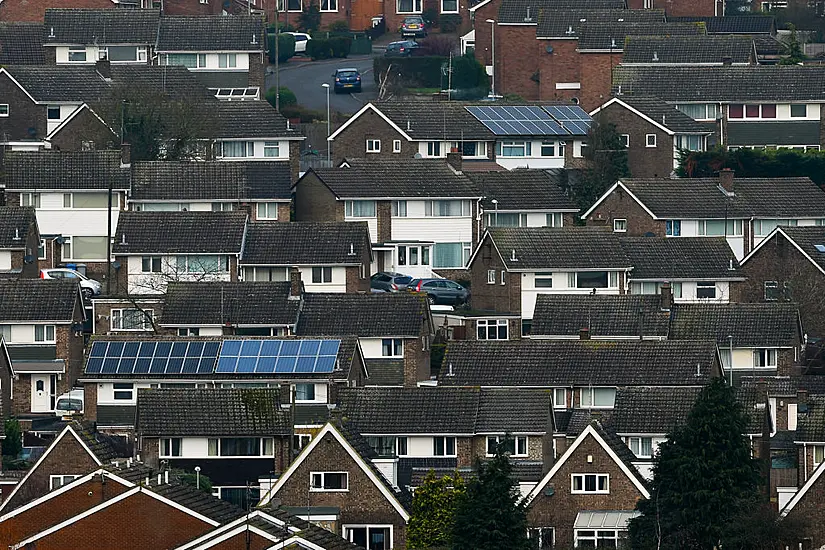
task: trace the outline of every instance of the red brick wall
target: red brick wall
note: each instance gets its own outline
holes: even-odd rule
[[[540,56],[548,56],[544,49],[544,41],[536,40],[536,25],[504,26],[497,25],[495,31],[496,60],[495,64],[496,80],[496,93],[500,95],[507,94],[516,94],[527,100],[548,99],[540,97],[540,87],[532,78],[539,68],[545,66],[545,62]],[[489,25],[481,25],[480,28]]]
[[[652,6],[648,9],[664,9],[667,15],[675,17],[682,16],[714,16],[714,6],[715,0],[699,0],[698,2],[687,0],[653,0]],[[627,0],[627,7],[630,9],[644,9],[644,0]],[[720,3],[718,15],[722,16]]]
[[[811,538],[811,544],[803,548],[818,548],[825,543],[825,524],[820,519],[822,516],[825,499],[825,477],[820,477],[793,509],[788,513],[787,519],[799,521],[807,526],[807,531],[804,535]],[[803,539],[803,534],[800,532],[799,541]],[[802,482],[800,482],[800,489],[802,486]],[[809,476],[811,471],[809,468]]]
[[[418,151],[418,142],[409,142],[397,131],[388,124],[386,120],[372,110],[367,110],[334,139],[333,146],[334,159],[336,164],[346,158],[412,158]],[[366,139],[378,139],[381,143],[381,152],[366,154]],[[393,140],[401,140],[401,153],[393,153]]]
[[[505,285],[501,285],[501,271],[505,268],[491,241],[488,239],[482,243],[473,263],[469,268],[472,293],[471,302],[473,309],[494,311],[504,313],[521,313],[521,273],[506,273],[505,278]],[[487,272],[492,269],[496,271],[496,284],[488,284]]]
[[[611,98],[612,74],[612,68],[621,63],[622,59],[622,53],[583,53],[579,54],[581,82],[582,87],[579,95],[580,105],[589,112]]]
[[[540,93],[540,99],[549,100],[560,100],[569,99],[580,95],[581,90],[556,89],[556,83],[572,83],[581,82],[580,64],[580,55],[576,50],[579,41],[573,39],[551,40],[536,40],[534,35],[534,52],[539,63]],[[553,48],[552,54],[547,52],[548,46]],[[510,55],[518,55],[517,51]]]
[[[661,237],[665,236],[665,220],[654,220],[641,206],[638,202],[618,187],[614,192],[603,201],[587,218],[586,224],[590,226],[607,226],[612,228],[614,218],[627,219],[627,236],[644,236],[651,231],[656,236]]]
[[[51,140],[54,147],[59,150],[66,151],[80,151],[84,142],[92,142],[95,150],[113,149],[120,140],[95,116],[87,108],[76,116],[56,135]]]
[[[210,547],[215,550],[264,550],[272,547],[272,542],[252,532],[247,545],[247,535],[245,531],[230,538]]]
[[[4,0],[0,5],[0,21],[22,21],[43,22],[46,8],[115,8],[118,6],[110,0]]]

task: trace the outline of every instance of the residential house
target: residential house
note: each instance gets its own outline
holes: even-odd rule
[[[372,271],[398,271],[416,277],[431,277],[435,272],[447,277],[462,272],[478,239],[478,222],[480,194],[473,183],[461,170],[460,159],[451,158],[453,162],[433,159],[346,160],[337,168],[309,170],[295,185],[295,216],[298,221],[328,221],[367,222],[373,248],[377,253]]]
[[[557,168],[581,165],[590,117],[576,105],[532,105],[520,104],[492,105],[485,103],[406,101],[386,101],[367,104],[329,136],[337,160],[362,158],[381,159],[444,158],[451,152],[460,153],[465,171],[489,170],[491,166],[509,168]]]
[[[357,335],[369,375],[366,383],[370,385],[415,387],[418,383],[429,380],[431,375],[431,341],[436,333],[426,296],[402,292],[395,293],[361,294],[345,293],[308,293],[303,295],[295,334],[306,337],[352,334]]]
[[[613,124],[620,135],[624,146],[628,149],[628,169],[637,177],[669,177],[678,165],[680,156],[683,151],[707,151],[707,138],[713,131],[707,124],[696,121],[675,107],[655,98],[645,98],[630,96],[613,97],[590,113],[599,123]]]
[[[123,9],[47,8],[45,12],[42,42],[49,64],[93,64],[99,60],[108,60],[113,63],[134,63],[147,64],[151,63],[154,45],[157,39],[160,11],[153,9]]]
[[[825,230],[817,221],[817,227],[781,226],[774,228],[742,261],[742,270],[747,280],[741,284],[740,299],[746,302],[778,302],[797,301],[805,332],[810,336],[819,337],[825,333],[822,317],[821,290],[825,280]]]
[[[137,212],[126,211],[121,213],[117,225],[112,252],[118,265],[116,271],[117,293],[130,295],[163,294],[169,282],[186,281],[237,281],[247,228],[248,214],[244,211],[212,212]]]
[[[582,228],[521,227],[517,228],[493,228],[487,230],[469,263],[469,268],[473,291],[472,304],[474,309],[519,314],[526,321],[532,319],[537,295],[542,293],[555,294],[579,294],[594,293],[621,294],[626,292],[628,276],[633,266],[622,250],[615,233],[599,229]],[[524,334],[528,333],[529,323],[525,323]]]
[[[634,267],[629,277],[629,290],[631,294],[661,294],[665,284],[669,284],[673,303],[725,303],[737,301],[737,287],[745,279],[732,250],[724,238],[684,237],[678,239],[661,237],[620,237],[620,245]],[[614,221],[614,228],[622,226],[621,221]]]
[[[11,385],[9,396],[11,412],[17,415],[36,413],[54,413],[56,397],[72,388],[82,371],[83,349],[82,323],[85,319],[85,312],[77,280],[16,279],[12,280],[0,280],[0,335],[5,342],[11,362]]]
[[[753,13],[745,15],[729,15],[709,17],[691,16],[668,17],[668,21],[682,23],[691,23],[704,25],[707,35],[737,37],[745,36],[753,40],[760,65],[776,63],[787,53],[787,46],[776,37],[777,29],[774,15]]]
[[[823,223],[822,213],[825,209],[825,192],[807,178],[734,178],[733,171],[725,169],[720,172],[719,178],[665,179],[622,179],[610,187],[582,217],[590,225],[605,226],[621,230],[628,236],[689,237],[724,237],[739,260],[747,255],[778,225],[819,225]]]
[[[825,539],[820,523],[810,520],[821,513],[823,498],[824,500],[822,475],[825,470],[825,462],[820,462],[818,466],[813,470],[805,483],[795,492],[791,493],[791,497],[780,510],[780,517],[785,518],[790,518],[789,521],[796,520],[802,522],[806,527],[805,531],[797,534],[800,545],[809,544],[815,547],[822,544]]]
[[[166,211],[202,211],[221,212],[237,210],[246,210],[252,220],[275,220],[289,222],[290,218],[292,179],[288,162],[239,162],[146,161],[133,163],[131,189],[128,201],[130,210],[147,212]]]
[[[402,548],[406,545],[406,527],[410,518],[408,497],[392,484],[373,461],[377,456],[364,438],[345,422],[330,421],[318,432],[260,501],[259,507],[265,507],[276,499],[283,507],[301,508],[303,512],[296,514],[303,519],[326,523],[331,531],[341,533],[345,539],[360,546],[379,549]]]
[[[4,45],[3,50],[0,54],[0,65],[40,65],[45,64],[45,59],[42,40],[43,28],[42,23],[28,22],[14,22],[0,21],[0,42]]]
[[[289,281],[296,285],[302,284],[305,292],[368,292],[370,268],[373,258],[367,223],[321,222],[307,222],[277,223],[269,221],[248,223],[241,263],[243,281]]]
[[[269,479],[271,472],[282,472],[291,461],[292,424],[289,410],[281,408],[278,389],[258,388],[230,389],[223,388],[165,389],[142,389],[138,391],[135,429],[137,442],[136,451],[148,466],[159,470],[162,461],[171,468],[190,472],[199,466],[201,474],[210,478],[215,496],[245,508],[252,506],[260,499],[259,477]]]
[[[15,276],[31,278],[39,276],[38,261],[41,243],[36,216],[35,209],[31,207],[7,206],[0,206],[0,273]]]
[[[38,263],[43,268],[83,264],[81,271],[98,280],[107,274],[108,237],[107,233],[110,220],[113,228],[117,225],[120,212],[126,205],[126,194],[129,188],[129,174],[120,151],[87,151],[79,152],[41,151],[36,152],[14,151],[6,154],[4,161],[4,183],[8,204],[34,208],[40,233],[40,241],[37,250]],[[109,189],[111,189],[111,212],[109,208]]]
[[[656,97],[673,105],[695,120],[709,123],[714,133],[707,144],[729,148],[788,148],[806,150],[820,150],[823,139],[820,127],[822,98],[820,91],[825,81],[825,68],[816,66],[782,65],[738,66],[704,66],[700,71],[693,67],[667,66],[621,66],[614,70],[612,94],[618,97],[635,96]]]

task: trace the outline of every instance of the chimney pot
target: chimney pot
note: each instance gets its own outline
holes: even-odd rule
[[[735,171],[729,168],[724,168],[719,171],[720,183],[721,187],[728,193],[734,193],[734,177]]]
[[[579,339],[582,340],[590,340],[591,336],[590,333],[590,329],[586,327],[584,327],[580,329],[579,334]]]

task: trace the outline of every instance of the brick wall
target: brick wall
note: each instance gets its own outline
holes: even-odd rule
[[[604,226],[613,227],[613,219],[627,219],[627,236],[644,236],[649,232],[658,237],[665,237],[665,220],[655,220],[643,209],[641,205],[621,188],[616,188],[613,193],[609,196],[585,219],[588,226]]]
[[[404,386],[409,387],[416,387],[419,381],[429,380],[430,376],[430,356],[429,347],[425,350],[421,339],[426,333],[422,329],[422,335],[418,338],[408,338],[404,340]]]
[[[585,53],[579,54],[581,85],[579,97],[581,106],[589,112],[611,98],[612,68],[621,63],[622,59],[622,53],[615,52],[613,53]]]
[[[223,4],[220,2],[213,2],[201,3],[197,0],[163,0],[163,10],[165,15],[218,15],[221,13]]]
[[[0,21],[8,22],[19,21],[42,22],[47,8],[117,8],[118,6],[109,0],[73,0],[69,1],[53,0],[4,0],[0,5]]]
[[[568,100],[581,94],[581,89],[557,89],[556,83],[581,83],[580,59],[581,55],[577,51],[578,41],[569,39],[553,40],[534,40],[535,44],[533,50],[539,63],[540,93],[539,99]],[[519,55],[517,51],[507,53],[512,56]],[[547,47],[552,47],[552,53],[547,52]]]
[[[392,201],[376,201],[377,229],[377,243],[385,243],[392,240]]]
[[[32,374],[20,373],[13,380],[12,399],[11,411],[16,415],[31,415],[32,389]],[[73,381],[67,372],[57,378],[55,396],[59,396],[67,392],[71,389]],[[45,379],[45,387],[48,391],[49,385],[49,381]],[[52,413],[43,413],[48,416]],[[44,373],[45,377],[50,373]]]
[[[506,273],[505,278],[505,285],[500,284],[501,271],[504,269],[504,265],[492,244],[491,240],[487,239],[482,243],[473,263],[469,268],[472,292],[471,303],[473,309],[494,311],[505,313],[521,313],[521,273]],[[491,269],[496,271],[496,284],[488,284],[487,273]]]
[[[292,213],[292,203],[290,202],[288,203],[278,203],[277,209],[278,221],[283,222],[287,222],[291,221]]]
[[[318,178],[314,173],[307,173],[300,181],[295,190],[295,221],[344,221],[344,206],[342,202],[336,200],[333,194]]]
[[[96,422],[97,420],[97,383],[93,382],[87,382],[83,384],[84,394],[84,419],[89,421]]]
[[[46,106],[36,104],[11,80],[9,76],[4,74],[0,79],[0,95],[3,99],[3,103],[9,103],[9,116],[0,118],[0,140],[6,141],[40,139],[44,139],[47,133]],[[0,20],[4,20],[2,15],[9,2],[5,1],[0,6]]]
[[[334,139],[333,146],[333,157],[336,163],[346,158],[396,158],[412,158],[418,151],[418,142],[409,142],[383,118],[372,110],[367,110]],[[379,153],[366,154],[366,139],[379,139],[381,144]],[[401,153],[393,153],[393,140],[401,140]]]
[[[810,539],[803,548],[818,548],[825,544],[825,523],[824,523],[813,518],[821,518],[825,501],[825,477],[820,477],[817,481],[791,511],[786,516],[788,520],[802,522],[807,528],[804,534],[799,533],[799,540],[803,540],[803,535]]]
[[[516,94],[527,100],[549,99],[541,96],[539,84],[533,80],[534,75],[552,61],[545,61],[541,56],[548,56],[544,48],[544,41],[536,40],[536,25],[516,26],[503,26],[497,25],[495,31],[496,60],[495,64],[496,80],[496,93],[500,95],[507,94]]]
[[[668,177],[673,169],[673,138],[659,128],[618,104],[614,103],[600,111],[597,116],[599,121],[603,121],[615,124],[618,134],[629,134],[628,164],[632,176],[641,178],[658,177]],[[656,148],[646,148],[646,134],[653,134],[657,135]]]
[[[94,115],[88,109],[84,109],[70,120],[59,133],[52,137],[51,142],[56,149],[64,151],[79,151],[83,149],[83,142],[91,142],[95,150],[113,149],[119,145],[119,138]]]

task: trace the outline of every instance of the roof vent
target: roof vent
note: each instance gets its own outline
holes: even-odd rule
[[[728,270],[730,271],[734,271],[735,269],[734,264],[734,260],[731,258],[729,261],[729,265]]]
[[[406,130],[409,132],[411,129],[410,121],[411,120],[407,119]]]
[[[618,22],[623,22],[625,21],[624,18],[620,18],[619,17]]]
[[[698,363],[697,362],[696,368],[696,372],[695,376],[698,377],[702,376],[701,375],[701,365]]]
[[[519,261],[516,256],[516,253],[514,249],[512,249],[511,252],[511,256],[510,261],[516,262]]]
[[[122,237],[121,240],[120,245],[125,245],[129,244],[127,243],[125,234],[122,234],[121,237]]]
[[[453,368],[453,364],[450,362],[448,365],[448,371],[446,375],[446,376],[450,377],[454,377],[455,376]]]
[[[253,45],[257,45],[258,43],[257,37],[254,33],[252,36],[251,44]]]
[[[654,51],[653,54],[652,61],[654,62],[658,62],[659,60],[658,55],[656,51]]]
[[[52,27],[50,27],[50,33],[48,37],[51,38],[56,38],[56,36],[54,32],[54,28]]]
[[[617,90],[616,95],[619,96],[623,95],[622,90],[622,86],[620,85],[619,84]]]
[[[825,244],[816,244],[814,245],[816,250],[821,253],[825,253]]]
[[[611,38],[611,49],[615,49],[619,47],[617,45],[615,39],[615,38]]]
[[[530,12],[530,8],[528,5],[526,8],[526,15],[524,19],[524,22],[530,22],[532,21],[532,17]]]
[[[21,240],[19,229],[20,228],[15,228],[15,231],[14,240]]]
[[[349,256],[354,256],[355,254],[354,248],[354,244],[352,243],[350,243],[350,249],[348,253]]]
[[[576,33],[575,32],[572,27],[572,25],[570,25],[567,31],[564,32],[568,35],[572,35]],[[580,20],[583,21],[584,21],[584,19]]]

